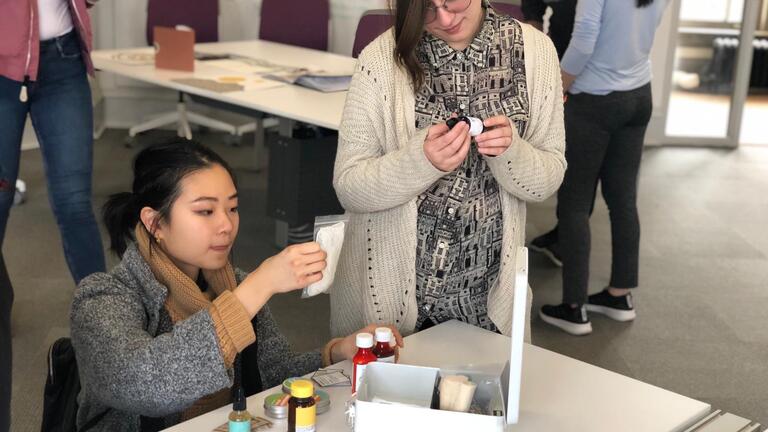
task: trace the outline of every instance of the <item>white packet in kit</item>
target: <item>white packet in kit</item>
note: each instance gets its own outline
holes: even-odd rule
[[[344,239],[346,224],[348,217],[345,215],[333,215],[316,217],[315,224],[315,240],[327,254],[326,261],[327,265],[323,272],[323,276],[321,280],[310,285],[303,290],[302,294],[302,298],[308,298],[323,293],[327,293],[334,281],[336,269]]]

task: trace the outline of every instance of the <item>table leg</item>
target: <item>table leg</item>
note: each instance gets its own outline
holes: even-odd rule
[[[288,223],[280,220],[275,220],[275,243],[278,248],[283,248],[288,245],[288,241],[290,228]],[[288,137],[292,137],[293,133],[294,121],[289,119],[281,118],[280,117],[278,129],[281,136]]]
[[[263,115],[255,118],[253,159],[253,167],[257,172],[261,172],[268,164],[265,150],[265,139],[266,133],[264,125],[264,120]]]

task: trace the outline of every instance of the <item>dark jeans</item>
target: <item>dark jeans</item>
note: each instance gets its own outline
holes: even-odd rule
[[[558,193],[559,242],[563,268],[563,303],[584,304],[587,298],[591,241],[589,219],[597,182],[601,182],[602,192],[609,210],[612,239],[612,262],[610,286],[617,288],[635,288],[638,284],[638,271],[640,226],[636,203],[637,197],[637,181],[645,133],[652,111],[651,88],[649,84],[634,90],[613,93],[603,96],[585,94],[569,95],[565,108],[566,140],[566,158],[568,166],[563,183]]]
[[[91,192],[93,132],[93,117],[91,95],[84,63],[80,53],[79,39],[74,31],[64,36],[40,43],[40,63],[38,80],[29,84],[27,103],[20,100],[21,83],[0,77],[0,246],[2,244],[15,190],[15,183],[18,176],[21,140],[26,117],[30,115],[42,151],[50,202],[60,230],[66,260],[75,283],[89,274],[105,270],[105,261],[100,235],[92,209]]]
[[[11,334],[10,330],[11,308],[13,301],[13,290],[6,269],[1,250],[0,253],[0,432],[5,432],[10,430],[10,410],[12,366]]]

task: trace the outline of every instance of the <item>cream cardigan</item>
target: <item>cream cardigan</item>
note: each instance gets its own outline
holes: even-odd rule
[[[392,323],[405,335],[413,333],[418,313],[415,292],[417,197],[444,174],[429,162],[423,151],[427,129],[415,130],[414,94],[408,74],[394,62],[394,32],[389,30],[372,42],[360,55],[347,97],[340,130],[333,182],[338,198],[350,217],[334,285],[331,290],[331,332],[333,336],[347,335],[371,323]],[[524,51],[530,107],[530,118],[524,137],[515,134],[511,147],[501,155],[487,158],[488,164],[501,189],[503,221],[502,261],[499,276],[488,296],[489,317],[504,334],[509,335],[511,328],[514,285],[514,265],[517,248],[524,244],[526,210],[525,201],[543,201],[556,191],[561,184],[566,167],[564,155],[565,142],[561,77],[556,51],[549,38],[529,25],[521,24],[523,29]],[[526,339],[530,340],[530,290],[526,326]]]

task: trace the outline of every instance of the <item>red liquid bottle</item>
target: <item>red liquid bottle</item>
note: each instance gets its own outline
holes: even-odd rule
[[[376,361],[377,359],[371,349],[373,346],[373,336],[368,333],[359,333],[356,337],[356,345],[358,348],[357,354],[353,357],[353,369],[352,392],[356,393],[361,382],[367,364]]]
[[[395,363],[395,349],[391,346],[392,332],[388,327],[380,327],[375,330],[376,341],[377,345],[373,348],[373,352],[376,357],[378,362]]]

